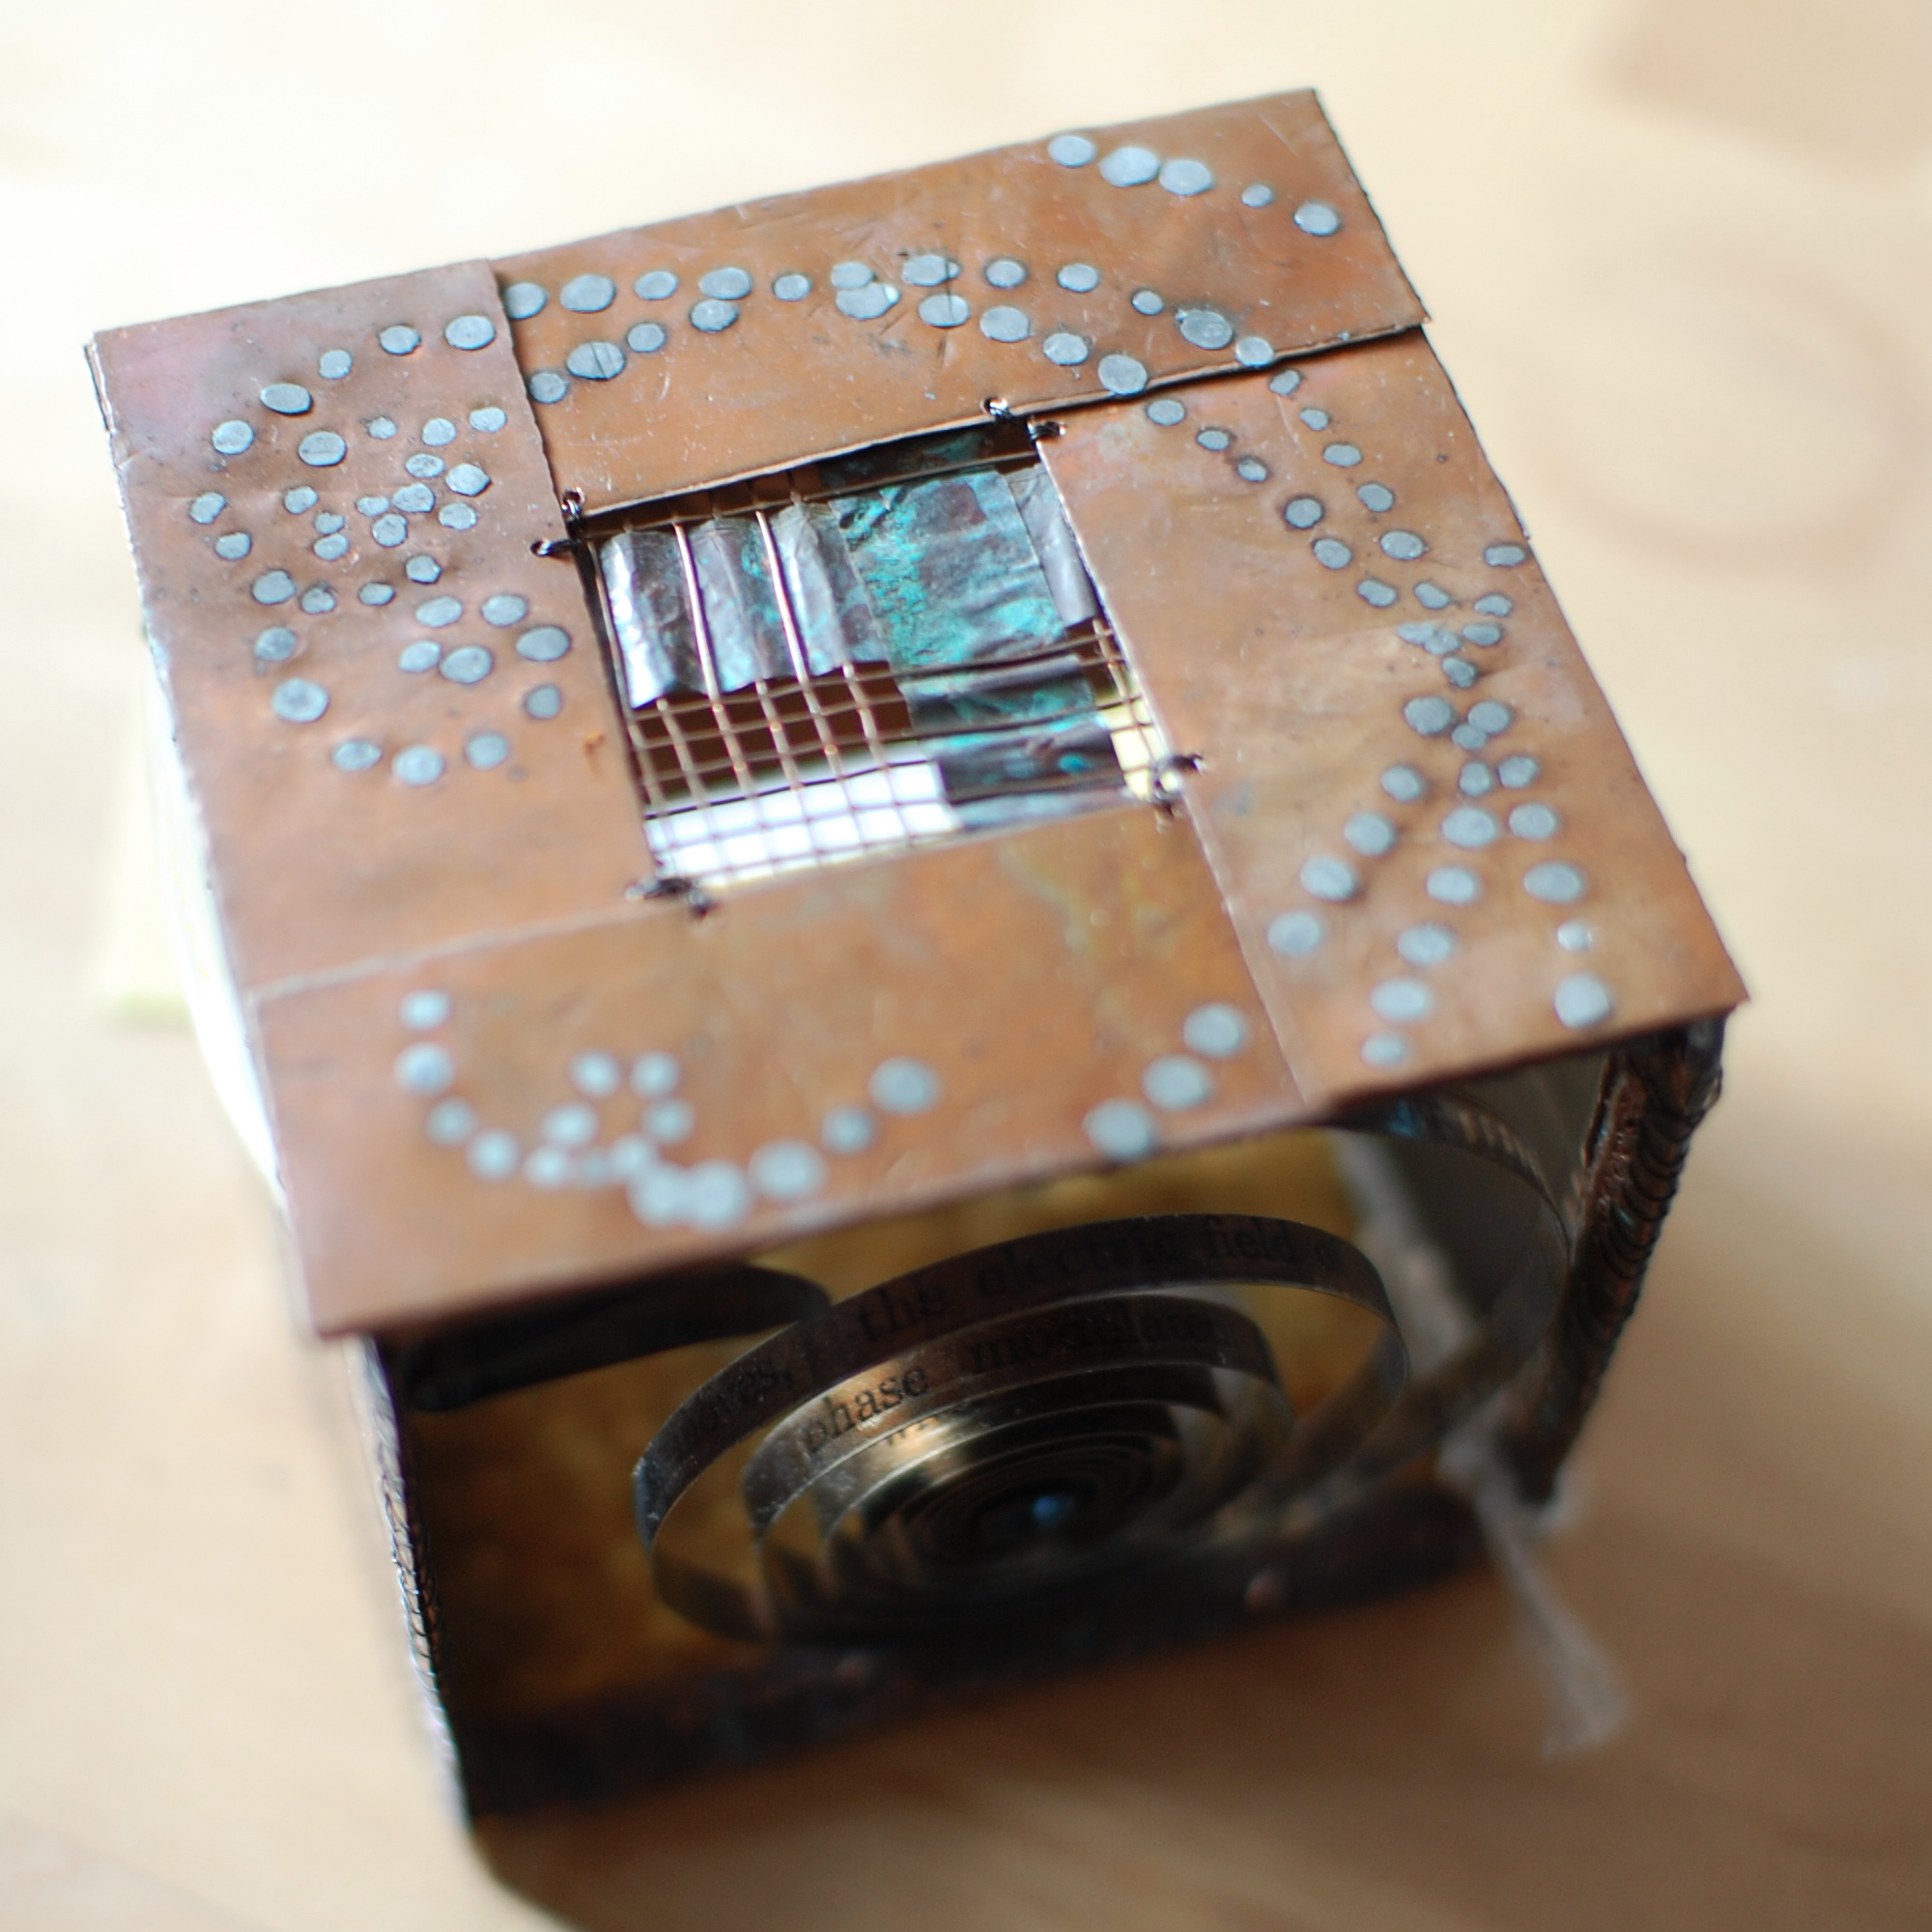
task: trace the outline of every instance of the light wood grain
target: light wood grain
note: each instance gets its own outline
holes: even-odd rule
[[[0,1921],[11,1927],[509,1928],[549,1922],[532,1899],[587,1926],[1414,1929],[1919,1928],[1932,1918],[1932,1030],[1924,983],[1932,924],[1932,599],[1927,582],[1932,152],[1919,13],[1898,0],[1385,0],[1372,9],[1251,0],[1188,11],[1145,0],[672,10],[596,0],[559,14],[497,1],[311,10],[110,1],[0,21],[0,203],[10,245],[0,352]],[[1487,1578],[1113,1671],[600,1816],[492,1831],[498,1884],[440,1800],[334,1359],[300,1344],[279,1302],[275,1227],[181,1033],[114,1022],[91,994],[139,652],[135,604],[78,343],[91,328],[543,242],[1036,133],[1315,82],[1437,322],[1434,333],[1759,1001],[1736,1028],[1733,1077],[1582,1458],[1579,1516],[1552,1560],[1562,1587],[1631,1679],[1636,1721],[1599,1757],[1549,1768],[1501,1591]]]

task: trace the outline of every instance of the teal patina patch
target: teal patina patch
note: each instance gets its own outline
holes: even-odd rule
[[[984,469],[838,498],[834,507],[851,557],[881,632],[888,662],[896,672],[960,667],[1044,650],[1065,632],[1046,577],[1004,473]]]

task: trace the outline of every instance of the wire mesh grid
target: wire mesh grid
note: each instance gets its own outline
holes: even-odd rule
[[[965,722],[931,696],[935,683],[844,653],[830,669],[814,669],[773,521],[783,502],[823,499],[810,471],[767,482],[754,501],[738,493],[694,497],[647,522],[673,536],[700,688],[669,692],[626,710],[649,838],[662,883],[714,888],[874,855],[989,827],[1157,796],[1164,747],[1116,633],[1096,607],[1048,643],[972,668],[973,696],[1024,692],[1024,716],[1006,723]],[[720,514],[753,518],[783,639],[784,664],[734,683],[721,672],[693,536]],[[1074,748],[1041,758],[1024,753],[1049,740]],[[933,466],[911,473],[915,481],[957,471],[963,466]],[[1018,751],[1022,776],[1001,771]]]

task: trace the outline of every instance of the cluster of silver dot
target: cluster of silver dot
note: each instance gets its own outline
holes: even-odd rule
[[[920,321],[940,331],[962,327],[976,316],[975,301],[958,286],[965,272],[957,259],[928,251],[893,264],[894,281],[865,260],[841,260],[823,271],[838,312],[858,323],[879,321],[902,301],[901,282],[927,293],[916,300]],[[1097,175],[1117,190],[1154,183],[1180,199],[1204,196],[1218,186],[1211,169],[1196,158],[1162,158],[1142,146],[1122,146],[1101,158],[1096,143],[1070,132],[1050,140],[1045,153],[1061,166],[1076,170],[1098,160]],[[539,369],[528,376],[528,392],[539,405],[560,402],[570,391],[573,380],[601,384],[622,376],[632,356],[655,355],[671,343],[676,312],[666,308],[627,327],[621,340],[590,336],[570,349],[563,369]],[[1042,325],[1018,303],[997,300],[978,310],[980,331],[990,342],[1014,346],[1037,339],[1040,354],[1059,367],[1080,367],[1095,356],[1096,342],[1077,329]],[[739,320],[740,304],[756,294],[755,278],[744,267],[724,263],[702,273],[683,320],[700,336],[720,335]],[[1211,353],[1231,349],[1239,366],[1263,367],[1275,358],[1273,344],[1259,335],[1238,336],[1234,322],[1218,306],[1189,301],[1173,309],[1179,334],[1192,347]],[[559,307],[578,315],[603,315],[619,300],[618,283],[604,272],[586,271],[569,278],[555,294]],[[1137,357],[1119,352],[1098,354],[1094,372],[1107,392],[1127,397],[1147,387],[1150,373]],[[671,269],[655,267],[635,277],[630,293],[654,311],[682,293],[683,279]],[[542,284],[525,279],[502,289],[505,311],[515,322],[528,320],[548,307],[553,294]],[[1014,254],[1001,254],[984,261],[979,272],[996,293],[1017,289],[1032,278],[1033,270]],[[1291,217],[1303,234],[1321,239],[1339,232],[1342,217],[1329,204],[1313,200],[1300,203]],[[1088,295],[1101,287],[1103,271],[1093,264],[1067,261],[1054,269],[1055,284],[1071,294]],[[814,292],[814,276],[797,268],[772,277],[769,294],[780,303],[802,303]],[[1139,285],[1124,291],[1129,306],[1142,317],[1166,313],[1169,301],[1156,290]],[[1240,204],[1253,211],[1272,206],[1276,192],[1263,182],[1242,188]]]
[[[1182,1051],[1160,1054],[1150,1061],[1140,1077],[1143,1099],[1116,1097],[1102,1101],[1086,1115],[1083,1124],[1090,1143],[1109,1159],[1124,1163],[1147,1158],[1161,1144],[1159,1115],[1187,1112],[1208,1103],[1215,1095],[1216,1084],[1210,1062],[1225,1062],[1237,1056],[1249,1042],[1248,1022],[1234,1006],[1212,1002],[1190,1010],[1181,1027]]]
[[[418,1037],[403,1047],[392,1065],[395,1081],[406,1094],[427,1102],[423,1130],[434,1146],[461,1152],[471,1174],[489,1183],[521,1180],[540,1190],[622,1188],[637,1218],[645,1225],[721,1232],[745,1221],[759,1200],[786,1206],[822,1193],[832,1174],[828,1158],[851,1158],[872,1148],[881,1130],[880,1116],[910,1118],[930,1112],[941,1099],[942,1084],[932,1066],[913,1057],[891,1056],[872,1067],[865,1098],[832,1107],[820,1122],[816,1141],[786,1137],[762,1144],[741,1161],[720,1157],[683,1165],[670,1153],[691,1139],[697,1126],[696,1109],[683,1093],[683,1063],[662,1047],[625,1056],[599,1046],[574,1052],[563,1068],[567,1094],[543,1112],[532,1133],[487,1122],[459,1092],[456,1058],[439,1035],[454,1017],[455,1003],[444,990],[421,987],[403,996],[398,1013],[404,1029]]]
[[[363,495],[353,503],[370,544],[392,552],[409,543],[417,520],[431,515],[451,533],[472,531],[480,521],[473,501],[491,489],[492,477],[479,462],[441,455],[463,432],[451,418],[432,415],[419,427],[416,449],[399,464],[405,479],[388,495]],[[394,779],[412,788],[434,785],[451,763],[434,745],[405,744],[390,753],[372,740],[349,737],[334,744],[329,760],[339,772],[371,772],[388,756]],[[458,686],[477,686],[497,668],[497,653],[485,643],[445,644],[425,637],[404,647],[397,668],[409,675],[435,671]],[[280,499],[287,516],[312,519],[312,554],[324,565],[341,561],[353,549],[348,508],[330,507],[313,483],[289,487]],[[255,603],[272,611],[293,604],[305,615],[323,616],[339,608],[337,590],[325,580],[301,588],[289,569],[262,571],[249,585]],[[210,549],[222,563],[241,563],[255,551],[255,534],[241,528],[213,529],[230,506],[223,493],[210,489],[188,502],[189,520],[212,530]],[[278,681],[270,698],[270,713],[287,725],[316,724],[330,709],[327,687],[306,676],[287,676]],[[324,480],[349,454],[345,435],[327,428],[311,430],[297,445],[296,458]],[[281,379],[262,385],[258,400],[273,415],[297,419],[316,411],[315,394],[301,383]],[[518,657],[534,664],[554,663],[570,649],[569,634],[554,624],[523,628],[513,646]],[[256,636],[252,655],[263,669],[280,666],[299,655],[301,639],[289,622],[276,622]],[[491,770],[509,762],[511,743],[501,731],[480,730],[465,738],[462,758],[473,770]],[[216,453],[230,461],[245,456],[258,440],[254,424],[236,416],[217,424],[209,438]],[[457,350],[477,351],[497,338],[490,317],[457,316],[442,330],[444,341]],[[526,599],[506,591],[483,599],[478,615],[497,630],[518,627],[528,614]],[[443,630],[465,617],[462,601],[443,593],[418,604],[414,615],[425,629]],[[556,685],[542,682],[522,693],[522,711],[538,722],[555,718],[563,704]],[[382,328],[374,338],[382,354],[413,355],[423,344],[419,330],[400,322]],[[353,351],[333,346],[317,355],[317,376],[330,385],[349,378],[356,362]],[[430,587],[441,578],[443,566],[424,551],[405,556],[402,575],[414,586]],[[468,430],[480,438],[497,434],[508,423],[503,408],[488,403],[468,412]],[[356,600],[372,609],[388,606],[398,594],[395,583],[376,579],[359,586]],[[361,419],[360,430],[381,444],[402,434],[393,418],[380,413]]]
[[[1439,911],[1403,929],[1394,946],[1404,970],[1377,982],[1367,998],[1374,1023],[1359,1048],[1365,1064],[1382,1070],[1403,1065],[1412,1050],[1403,1029],[1424,1024],[1437,1009],[1436,994],[1424,974],[1455,957],[1461,942],[1446,915],[1478,902],[1486,886],[1469,860],[1506,838],[1541,847],[1561,836],[1564,821],[1553,807],[1522,795],[1544,777],[1540,759],[1525,750],[1512,750],[1493,761],[1478,755],[1518,723],[1513,707],[1494,699],[1476,699],[1463,708],[1448,696],[1426,694],[1406,699],[1400,713],[1406,727],[1428,743],[1445,742],[1464,755],[1453,779],[1454,799],[1435,830],[1453,855],[1429,872],[1424,890]],[[1298,883],[1315,905],[1284,910],[1266,929],[1271,950],[1290,960],[1309,957],[1326,939],[1328,910],[1357,900],[1367,888],[1363,867],[1391,852],[1405,834],[1383,809],[1355,811],[1339,830],[1350,854],[1319,853],[1303,864]],[[1480,681],[1483,667],[1467,650],[1490,654],[1503,643],[1514,602],[1498,586],[1474,598],[1470,621],[1452,629],[1453,595],[1425,576],[1406,587],[1429,617],[1397,623],[1395,635],[1435,665],[1456,693],[1467,692]],[[1421,564],[1432,551],[1425,534],[1380,521],[1398,509],[1397,493],[1381,482],[1352,485],[1381,556],[1399,564]],[[1355,562],[1356,546],[1325,530],[1331,505],[1318,494],[1298,491],[1281,506],[1284,526],[1298,536],[1311,532],[1309,549],[1317,566],[1340,572]],[[1578,1031],[1601,1025],[1615,1009],[1611,990],[1593,973],[1571,973],[1558,981],[1551,1004],[1561,1024]],[[1588,896],[1588,882],[1580,867],[1559,857],[1539,856],[1522,871],[1520,889],[1541,904],[1569,909]],[[1321,461],[1346,474],[1363,464],[1362,449],[1343,437],[1328,411],[1311,405],[1294,412],[1301,428],[1321,438]],[[1380,773],[1379,789],[1393,806],[1420,806],[1439,785],[1412,763],[1400,762]],[[1387,610],[1401,602],[1405,588],[1375,575],[1364,575],[1355,589],[1371,609]],[[1586,921],[1570,916],[1554,928],[1554,944],[1568,954],[1590,951],[1596,937]],[[1528,556],[1520,543],[1503,537],[1485,546],[1482,562],[1492,571],[1514,570]],[[1178,400],[1162,399],[1147,409],[1154,422],[1172,428],[1186,415]],[[1302,372],[1285,368],[1268,386],[1285,398],[1302,387]],[[1209,451],[1226,451],[1234,440],[1227,431],[1204,428],[1195,439]],[[1244,480],[1264,481],[1268,471],[1256,459],[1256,474],[1236,466]]]

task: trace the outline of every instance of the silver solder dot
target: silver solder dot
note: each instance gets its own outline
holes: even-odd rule
[[[1435,995],[1425,983],[1415,979],[1398,978],[1379,982],[1370,993],[1370,1005],[1379,1018],[1392,1024],[1414,1024],[1426,1018],[1433,1012],[1435,1003]]]
[[[1529,895],[1545,904],[1571,904],[1581,898],[1586,889],[1585,879],[1579,869],[1566,862],[1553,861],[1537,864],[1525,873],[1522,884]]]
[[[479,313],[469,313],[453,318],[443,328],[444,339],[450,346],[462,351],[474,352],[487,346],[496,339],[495,324],[486,316]]]
[[[306,724],[319,720],[328,708],[328,695],[323,687],[307,679],[291,678],[278,685],[270,700],[274,714],[285,722],[296,724]]]
[[[1155,1059],[1146,1069],[1142,1078],[1142,1090],[1149,1101],[1163,1111],[1185,1111],[1204,1104],[1214,1095],[1214,1077],[1200,1061],[1185,1055],[1166,1055]]]
[[[1301,886],[1314,897],[1330,902],[1345,902],[1354,897],[1360,889],[1360,881],[1353,868],[1345,862],[1328,856],[1318,856],[1306,861],[1299,873]]]
[[[1191,346],[1208,351],[1217,351],[1226,347],[1234,340],[1235,330],[1231,321],[1217,311],[1207,309],[1191,309],[1179,312],[1179,332]]]
[[[681,1064],[674,1054],[658,1049],[641,1055],[632,1064],[630,1082],[633,1093],[646,1098],[661,1098],[676,1092],[682,1077]]]
[[[475,1110],[468,1103],[456,1097],[439,1101],[429,1112],[425,1121],[425,1130],[432,1144],[442,1147],[457,1147],[463,1145],[474,1132],[478,1123]]]
[[[1610,991],[1604,981],[1591,974],[1578,974],[1566,978],[1556,987],[1552,1003],[1557,1016],[1563,1025],[1574,1030],[1586,1029],[1600,1024],[1610,1016],[1614,1004]]]
[[[963,297],[950,291],[944,291],[925,297],[918,305],[918,314],[928,326],[940,328],[951,328],[962,326],[971,318],[972,311],[970,305]]]
[[[1481,882],[1473,872],[1464,867],[1452,866],[1438,868],[1429,873],[1425,888],[1428,895],[1441,903],[1461,907],[1474,903],[1481,895]]]
[[[1367,857],[1378,857],[1386,854],[1397,841],[1396,827],[1386,818],[1375,812],[1359,812],[1350,817],[1344,826],[1344,838],[1358,852]]]
[[[820,1139],[829,1151],[842,1155],[855,1155],[868,1150],[876,1140],[877,1128],[872,1116],[866,1108],[855,1105],[841,1105],[828,1110],[821,1122]]]
[[[420,988],[407,992],[399,1003],[398,1015],[403,1026],[411,1031],[421,1032],[434,1030],[447,1021],[453,1009],[453,1001],[448,993],[440,989]]]
[[[605,1098],[616,1094],[623,1083],[623,1068],[617,1058],[608,1052],[592,1050],[574,1055],[569,1064],[569,1077],[579,1092],[591,1098]]]
[[[616,344],[608,340],[594,339],[581,343],[572,349],[566,357],[565,367],[570,374],[585,381],[603,382],[612,380],[628,365],[624,351]]]
[[[1204,162],[1190,158],[1175,158],[1164,162],[1158,173],[1159,185],[1178,197],[1193,197],[1215,186],[1215,176]]]
[[[1457,940],[1449,927],[1431,922],[1409,926],[1397,936],[1396,951],[1406,963],[1419,968],[1427,968],[1445,963],[1457,950]]]
[[[1087,1114],[1082,1124],[1090,1143],[1106,1157],[1119,1162],[1139,1161],[1152,1152],[1158,1142],[1158,1129],[1154,1120],[1145,1107],[1134,1101],[1116,1098],[1099,1103]]]
[[[1479,807],[1465,806],[1452,810],[1443,820],[1440,827],[1441,835],[1446,841],[1463,849],[1477,850],[1486,847],[1499,836],[1500,828],[1492,814]]]
[[[1312,912],[1301,910],[1281,914],[1268,924],[1266,935],[1270,949],[1285,957],[1296,958],[1311,954],[1321,944],[1325,928],[1320,916]]]
[[[518,1170],[522,1151],[515,1135],[501,1129],[489,1129],[477,1134],[469,1141],[466,1153],[468,1164],[478,1179],[488,1181],[500,1181],[508,1179]]]
[[[1112,185],[1124,188],[1143,185],[1155,179],[1160,167],[1159,157],[1147,148],[1136,145],[1125,145],[1110,153],[1099,164],[1100,175]]]
[[[454,1064],[446,1049],[433,1042],[420,1041],[404,1048],[395,1060],[393,1070],[397,1083],[408,1093],[424,1097],[433,1096],[446,1091],[454,1080]]]
[[[1410,1050],[1407,1041],[1398,1034],[1378,1033],[1365,1039],[1359,1053],[1365,1064],[1378,1069],[1392,1067],[1401,1064],[1407,1058]]]
[[[801,1141],[781,1140],[766,1144],[754,1151],[747,1164],[753,1186],[768,1199],[783,1202],[805,1199],[822,1189],[827,1175],[824,1160],[815,1149]]]
[[[1246,1044],[1249,1031],[1246,1020],[1236,1008],[1217,1001],[1196,1008],[1187,1015],[1182,1028],[1182,1040],[1192,1052],[1208,1059],[1223,1060],[1236,1056]]]
[[[895,1055],[879,1064],[867,1083],[873,1102],[884,1112],[904,1116],[924,1113],[936,1106],[942,1094],[938,1074],[923,1061]]]
[[[600,1123],[595,1110],[583,1101],[572,1101],[551,1108],[543,1117],[540,1130],[544,1139],[555,1145],[567,1148],[587,1147],[596,1137]]]
[[[412,787],[431,785],[442,777],[445,767],[443,757],[430,746],[418,744],[407,747],[397,753],[392,761],[392,770],[400,781]]]

